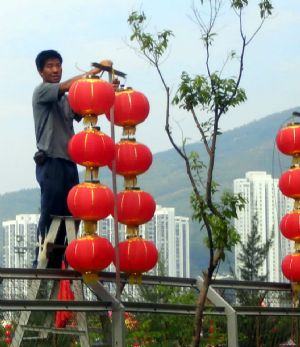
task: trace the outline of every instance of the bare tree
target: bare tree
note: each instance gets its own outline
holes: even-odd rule
[[[220,133],[219,126],[220,118],[232,108],[246,101],[246,93],[240,86],[243,71],[246,48],[260,30],[266,18],[271,15],[273,7],[270,0],[257,1],[260,21],[254,31],[247,38],[243,25],[243,20],[248,4],[248,0],[206,0],[199,0],[198,6],[193,2],[192,9],[192,19],[200,29],[205,53],[205,74],[196,74],[192,76],[183,70],[181,80],[176,93],[173,97],[160,65],[167,51],[170,39],[174,36],[172,30],[166,30],[153,34],[145,32],[146,16],[143,12],[132,12],[128,19],[132,31],[131,40],[137,44],[138,50],[155,68],[164,87],[166,98],[166,107],[165,130],[172,145],[185,163],[186,171],[192,188],[191,203],[193,210],[193,217],[199,224],[199,228],[205,228],[207,236],[206,240],[209,251],[209,260],[207,269],[203,273],[204,284],[197,299],[193,341],[193,347],[199,346],[201,337],[203,314],[208,289],[213,275],[219,264],[225,257],[225,251],[230,251],[239,240],[239,236],[232,224],[232,218],[237,218],[237,210],[243,208],[245,201],[241,195],[234,195],[229,192],[222,192],[221,197],[218,191],[219,187],[214,180],[214,172],[217,140]],[[211,67],[211,51],[216,35],[214,31],[221,7],[224,2],[230,5],[236,16],[238,22],[240,42],[239,52],[232,51],[227,55],[224,63],[220,70],[214,72]],[[205,160],[200,159],[198,152],[187,152],[185,139],[180,146],[175,140],[170,123],[171,115],[171,104],[191,114],[195,127],[198,131],[200,140],[204,147],[207,155]],[[235,77],[223,77],[225,65],[234,60],[239,62]],[[202,16],[199,7],[207,5],[209,15],[206,21]],[[203,113],[208,117],[206,121],[201,121]]]

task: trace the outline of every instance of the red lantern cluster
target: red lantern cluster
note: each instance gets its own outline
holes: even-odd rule
[[[96,273],[105,268],[114,260],[116,265],[115,251],[119,253],[120,262],[119,266],[121,271],[138,276],[143,272],[151,270],[156,264],[158,257],[157,249],[153,243],[140,237],[139,232],[139,225],[143,224],[152,219],[155,211],[155,202],[151,195],[137,187],[137,176],[147,171],[152,163],[152,155],[147,146],[139,143],[131,136],[135,134],[136,126],[145,120],[149,113],[149,103],[146,97],[140,92],[123,88],[114,92],[111,84],[98,79],[80,79],[71,86],[69,93],[69,101],[73,111],[82,115],[87,126],[84,131],[77,133],[70,141],[68,147],[70,158],[79,165],[85,166],[86,170],[85,181],[70,190],[67,201],[69,209],[74,217],[84,221],[84,235],[80,238],[71,242],[68,246],[66,252],[66,258],[71,267],[82,273],[86,280],[94,279]],[[96,235],[97,221],[117,211],[116,219],[127,226],[127,240],[119,243],[114,250],[108,239]],[[118,174],[124,177],[125,190],[121,192],[115,197],[109,188],[101,184],[98,178],[98,169],[103,166],[108,166]],[[97,116],[104,113],[114,125],[123,127],[123,133],[128,136],[115,145],[110,138],[95,127]]]
[[[9,323],[4,325],[4,341],[7,345],[8,347],[12,342],[12,324]]]
[[[117,219],[119,223],[126,225],[126,231],[127,239],[116,245],[116,251],[119,255],[119,266],[121,271],[126,273],[132,278],[136,279],[140,277],[142,273],[150,270],[156,265],[158,258],[158,252],[153,242],[143,239],[139,234],[139,225],[146,223],[152,219],[154,215],[156,206],[154,199],[150,194],[140,189],[137,185],[137,176],[146,172],[152,164],[152,154],[148,147],[143,144],[139,143],[132,137],[136,131],[136,126],[142,122],[147,118],[149,111],[149,103],[146,97],[142,93],[129,89],[123,89],[116,92],[114,107],[114,118],[107,114],[107,118],[116,125],[123,127],[123,134],[128,136],[122,139],[116,144],[114,168],[117,174],[124,177],[124,186],[125,190],[117,194],[116,202]],[[108,165],[112,169],[114,165]],[[116,258],[114,262],[116,266]]]
[[[86,167],[85,181],[73,187],[69,192],[67,202],[70,211],[74,217],[83,220],[84,228],[84,235],[80,238],[71,242],[68,246],[66,252],[66,258],[70,266],[83,274],[84,281],[97,280],[97,273],[110,265],[114,256],[113,251],[113,247],[107,239],[100,237],[96,234],[97,228],[97,221],[103,219],[112,214],[114,205],[114,195],[110,188],[100,183],[98,176],[99,167],[111,165],[115,151],[115,146],[111,138],[102,132],[99,127],[95,127],[97,120],[97,116],[108,112],[114,103],[115,95],[114,89],[110,83],[94,78],[88,79],[81,79],[73,83],[69,92],[69,99],[70,105],[74,112],[78,113],[85,117],[86,128],[73,136],[68,145],[68,151],[71,159],[76,163]]]
[[[283,236],[295,242],[296,253],[286,255],[282,262],[282,272],[286,278],[293,282],[300,282],[300,253],[298,244],[300,240],[300,207],[299,203],[300,199],[300,165],[299,167],[300,159],[300,124],[290,124],[280,129],[277,134],[276,139],[277,148],[284,154],[292,156],[292,164],[291,168],[282,174],[279,180],[279,188],[283,195],[287,197],[295,200],[293,212],[288,213],[281,219],[280,226],[280,230]]]

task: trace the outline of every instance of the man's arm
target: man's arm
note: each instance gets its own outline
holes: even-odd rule
[[[73,82],[91,75],[92,76],[98,74],[102,70],[98,68],[94,68],[87,72],[87,73],[75,76],[72,78],[60,83],[59,86],[59,93],[62,94],[63,94],[69,90]],[[111,67],[112,65],[112,61],[108,60],[104,60],[100,62],[101,65]]]

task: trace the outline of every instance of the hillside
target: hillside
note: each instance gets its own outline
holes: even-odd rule
[[[217,144],[217,152],[215,178],[220,184],[222,189],[231,189],[233,179],[245,176],[246,171],[266,171],[274,177],[278,177],[281,171],[289,166],[290,158],[279,156],[274,144],[274,139],[279,128],[291,115],[293,111],[300,107],[295,108],[271,115],[238,128],[225,132],[221,135]],[[174,150],[169,150],[155,154],[151,169],[139,178],[140,187],[154,195],[158,204],[168,207],[175,207],[177,215],[183,215],[191,217],[191,211],[189,203],[190,187],[185,171],[184,163]],[[39,206],[39,190],[31,189],[0,195],[0,220],[12,218],[19,213],[37,213]],[[206,256],[207,252],[202,245],[202,238],[196,225],[192,223],[191,234],[191,252],[192,272],[195,276],[206,264]],[[100,175],[102,182],[110,185],[110,173],[106,170],[101,170]],[[186,146],[188,151],[200,151],[200,157],[203,150],[200,142]]]

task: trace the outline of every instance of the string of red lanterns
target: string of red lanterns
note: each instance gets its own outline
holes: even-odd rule
[[[158,258],[158,252],[153,242],[143,239],[139,234],[139,225],[146,223],[153,218],[156,206],[153,197],[148,193],[141,190],[137,185],[137,176],[142,174],[148,170],[152,163],[152,154],[148,147],[138,142],[132,137],[136,131],[136,126],[145,120],[149,113],[149,102],[145,95],[130,88],[120,88],[115,93],[111,84],[96,78],[85,78],[74,82],[69,91],[69,98],[71,109],[84,117],[83,123],[86,127],[83,131],[75,134],[69,143],[68,148],[71,159],[78,164],[86,168],[85,178],[84,182],[77,185],[70,190],[67,201],[70,211],[74,217],[83,221],[83,228],[84,234],[78,239],[71,242],[66,249],[66,259],[71,267],[82,273],[85,281],[93,281],[98,278],[97,273],[107,267],[113,260],[115,264],[115,252],[119,251],[120,270],[136,278],[140,277],[142,273],[150,270],[156,265]],[[96,234],[98,220],[103,219],[110,215],[114,215],[114,203],[116,203],[117,221],[126,225],[126,233],[127,239],[116,245],[114,250],[110,241]],[[115,159],[116,173],[124,177],[124,190],[115,197],[109,187],[102,185],[98,179],[99,167],[108,166],[111,170]],[[122,138],[119,143],[114,144],[111,138],[102,132],[96,126],[99,115],[104,114],[110,121],[110,110],[114,106],[114,124],[123,127],[123,134],[128,138]]]
[[[96,234],[98,220],[103,219],[112,214],[114,203],[114,195],[110,188],[100,183],[98,176],[99,171],[99,167],[106,166],[112,162],[115,150],[113,141],[109,136],[100,131],[100,127],[96,127],[98,116],[110,110],[114,103],[115,93],[112,85],[105,81],[94,77],[92,78],[85,78],[75,81],[70,88],[68,96],[71,108],[77,113],[84,117],[83,122],[86,126],[84,130],[74,135],[68,145],[69,154],[72,160],[78,164],[86,167],[85,181],[77,185],[70,190],[67,200],[68,207],[74,218],[77,218],[83,221],[83,235],[69,244],[66,250],[66,258],[70,266],[83,274],[83,279],[88,282],[98,280],[97,273],[111,264],[114,256],[114,250],[110,241]]]
[[[284,258],[281,265],[284,276],[292,282],[293,289],[297,291],[300,284],[300,213],[300,133],[300,124],[294,123],[290,123],[279,130],[276,137],[277,148],[284,154],[292,157],[292,165],[290,169],[282,173],[279,180],[279,188],[283,195],[284,195],[295,200],[293,211],[289,212],[281,219],[280,226],[280,230],[283,236],[295,242],[295,252],[287,255]]]
[[[145,95],[130,88],[127,88],[117,91],[114,106],[114,124],[123,128],[123,135],[128,137],[122,139],[116,145],[115,165],[116,173],[124,178],[124,186],[125,190],[118,193],[116,198],[117,210],[117,219],[119,223],[126,225],[126,240],[120,242],[114,247],[119,253],[119,265],[120,271],[126,273],[133,282],[139,282],[141,278],[141,274],[151,270],[156,264],[158,260],[158,252],[155,245],[152,241],[146,240],[139,235],[139,226],[146,223],[152,219],[155,213],[156,205],[152,196],[148,193],[140,189],[137,184],[137,176],[142,174],[148,170],[152,163],[152,154],[149,148],[143,144],[138,143],[134,137],[137,125],[145,121],[149,113],[149,102]],[[110,120],[109,114],[105,116]],[[116,258],[114,262],[116,266]]]

